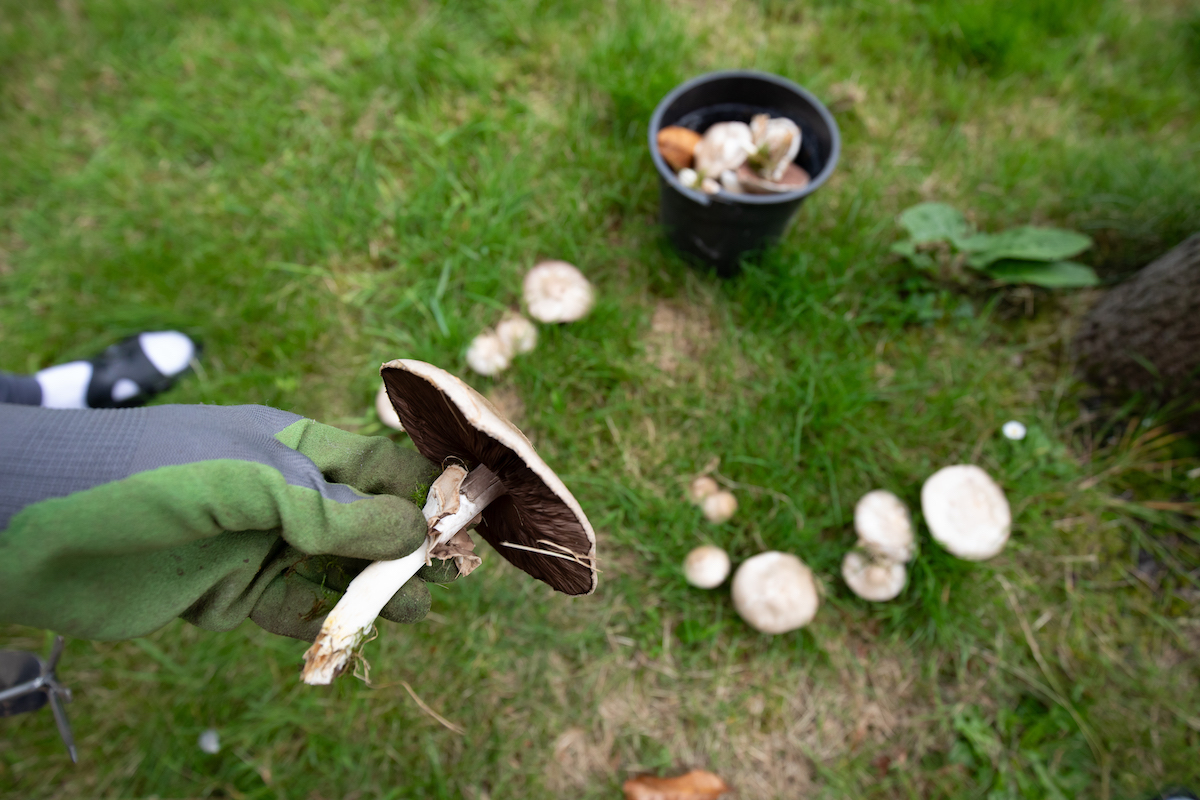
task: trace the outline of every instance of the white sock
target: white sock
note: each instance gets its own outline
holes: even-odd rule
[[[51,367],[40,371],[34,376],[41,388],[42,394],[42,408],[77,409],[87,408],[86,399],[87,389],[93,373],[92,365],[84,360]]]
[[[143,333],[139,335],[139,343],[144,353],[159,372],[168,377],[176,375],[184,371],[195,354],[195,347],[191,339],[181,333],[173,331]],[[113,393],[116,395],[116,386]]]
[[[84,360],[51,367],[36,373],[35,377],[42,390],[42,407],[64,409],[87,408],[86,395],[93,372],[92,365]],[[141,333],[138,338],[139,344],[148,359],[160,373],[169,377],[182,373],[188,366],[195,353],[194,342],[183,334],[175,331]],[[112,397],[115,402],[120,402],[138,395],[141,389],[134,381],[122,378],[115,382],[112,391]]]

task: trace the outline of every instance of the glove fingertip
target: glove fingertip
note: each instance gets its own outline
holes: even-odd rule
[[[414,551],[426,538],[427,524],[422,512],[407,500],[390,495],[376,495],[359,499],[352,503],[329,509],[329,525],[320,542],[313,544],[323,553],[373,561],[398,559]]]
[[[420,568],[415,575],[423,581],[433,583],[449,583],[461,576],[457,565],[453,559],[440,560],[435,558],[431,563]]]
[[[392,597],[380,612],[380,617],[390,621],[405,624],[415,623],[423,619],[431,608],[432,598],[428,589],[422,581],[409,581]]]

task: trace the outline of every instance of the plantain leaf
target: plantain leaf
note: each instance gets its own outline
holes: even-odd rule
[[[1010,259],[1055,262],[1071,258],[1092,246],[1092,240],[1087,236],[1077,232],[1054,228],[1024,226],[993,234],[978,234],[960,239],[956,244],[960,249],[972,253],[967,262],[970,267],[983,268],[1002,259]]]
[[[892,245],[890,249],[895,254],[902,256],[908,260],[915,266],[922,269],[931,269],[935,267],[936,263],[932,257],[927,254],[917,251],[915,243],[911,240],[903,240]]]
[[[944,240],[955,242],[970,235],[970,226],[964,216],[951,206],[942,203],[926,202],[912,207],[902,212],[898,218],[899,224],[907,230],[915,244]]]
[[[984,270],[990,277],[1005,283],[1025,283],[1050,288],[1077,288],[1094,286],[1100,283],[1097,275],[1090,267],[1073,262],[1063,261],[1051,262],[1008,259],[1004,259],[990,265]]]

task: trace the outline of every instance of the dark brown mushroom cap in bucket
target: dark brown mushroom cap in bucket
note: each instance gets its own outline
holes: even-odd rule
[[[389,397],[418,452],[438,464],[460,461],[469,470],[481,463],[497,474],[507,492],[485,508],[477,530],[507,561],[559,591],[571,595],[589,595],[597,586],[595,534],[591,526],[571,492],[537,454],[528,439],[475,390],[450,373],[421,361],[399,359],[384,364],[380,370]]]

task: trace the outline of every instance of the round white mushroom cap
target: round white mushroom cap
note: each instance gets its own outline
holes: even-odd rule
[[[696,145],[693,155],[695,170],[703,176],[715,178],[727,170],[736,170],[756,149],[750,127],[746,123],[738,121],[718,122],[708,128],[700,142]]]
[[[482,375],[489,376],[496,374],[504,370],[509,366],[511,354],[507,346],[494,331],[486,330],[473,339],[468,348],[466,355],[467,364],[474,371]]]
[[[694,478],[689,484],[689,496],[692,501],[697,504],[701,503],[708,497],[719,491],[719,486],[715,480],[711,477],[706,475],[701,475]]]
[[[910,516],[907,507],[896,495],[885,490],[876,490],[868,493],[859,500],[854,510],[854,525],[859,538],[859,544],[870,553],[896,562],[905,563],[912,560],[914,553],[914,535]]]
[[[377,414],[381,422],[386,426],[400,431],[404,430],[403,425],[387,394],[386,385],[381,384],[380,388],[376,395],[375,404]]]
[[[702,512],[708,521],[719,524],[728,521],[737,510],[738,505],[735,495],[722,489],[702,499],[701,504]]]
[[[690,584],[699,588],[710,589],[719,586],[729,575],[731,568],[731,562],[729,557],[723,549],[712,545],[703,545],[692,550],[687,556],[684,563],[684,571],[686,579]]]
[[[769,551],[752,557],[741,564],[733,579],[732,594],[735,607],[740,616],[751,626],[764,633],[777,634],[797,629],[806,625],[814,618],[819,606],[819,594],[811,571],[797,556],[774,551]]]
[[[801,130],[794,121],[785,117],[770,118],[766,113],[753,116],[750,126],[754,144],[757,149],[756,155],[763,154],[764,163],[760,165],[759,172],[762,176],[772,181],[778,181],[782,179],[787,168],[794,160],[799,151],[802,137]]]
[[[972,465],[954,465],[939,470],[924,482],[921,494],[922,509],[933,538],[954,555],[967,560],[986,560],[1000,553],[1009,538],[1011,527],[1011,510],[1002,489],[979,467]]]
[[[533,350],[536,346],[538,338],[538,332],[536,326],[525,317],[514,314],[503,319],[496,327],[496,334],[507,349],[509,353],[513,355],[527,353]]]
[[[524,297],[531,316],[544,323],[569,322],[579,320],[589,312],[594,302],[593,289],[585,277],[575,266],[563,261],[546,261],[535,266],[525,276],[523,285]]]
[[[907,571],[904,564],[886,559],[873,559],[861,552],[852,550],[846,554],[842,564],[842,575],[849,588],[858,596],[869,601],[882,602],[891,600],[898,596],[905,586],[907,578]]]

